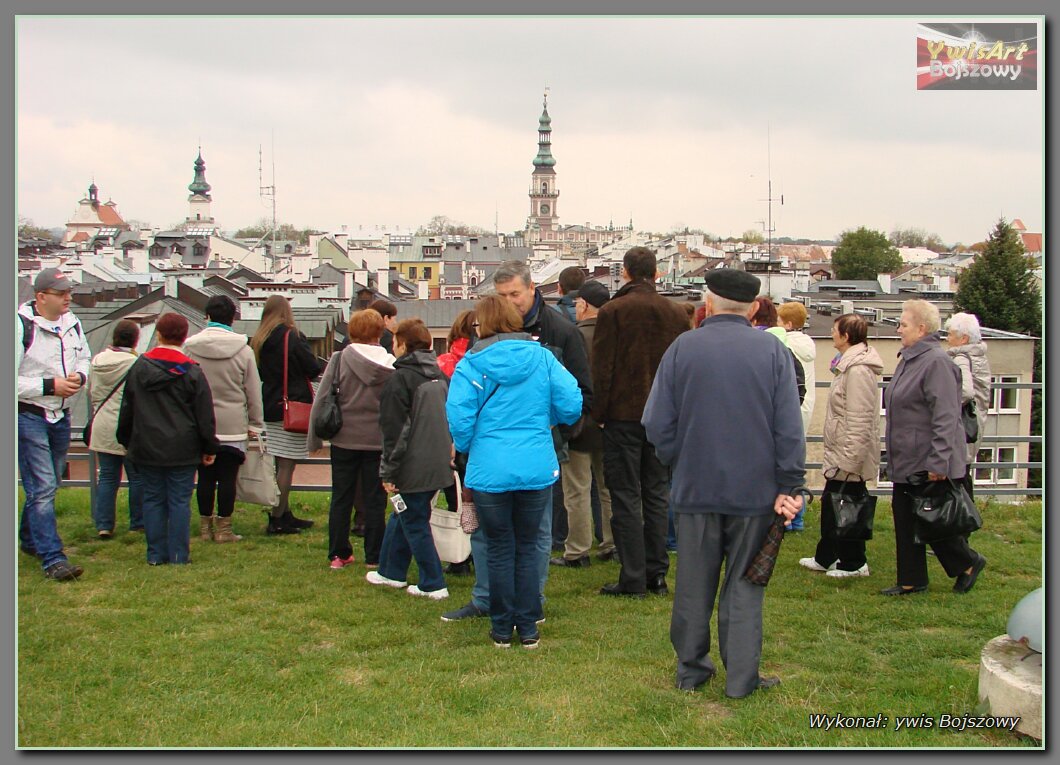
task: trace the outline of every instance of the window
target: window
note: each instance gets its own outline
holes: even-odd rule
[[[1011,467],[975,467],[973,475],[973,483],[979,485],[1016,484],[1015,468]],[[1017,455],[1015,446],[999,446],[996,450],[992,448],[983,448],[978,451],[976,457],[977,462],[1015,463]]]
[[[880,466],[877,479],[877,484],[879,488],[889,488],[893,485],[890,478],[886,461],[887,456],[885,449],[881,449],[880,462]]]
[[[423,278],[429,280],[432,274],[432,269],[429,267],[423,267]]]
[[[973,475],[973,483],[982,484],[988,484],[993,482],[993,469],[986,467],[975,467]],[[978,450],[976,457],[976,462],[994,462],[994,453],[992,448],[982,448]]]
[[[880,402],[880,414],[886,414],[884,391],[889,384],[893,376],[891,375],[883,375],[882,378],[883,386],[879,388]]]
[[[992,394],[990,412],[1002,412],[1009,413],[1018,412],[1019,390],[1012,388],[994,388]],[[1018,383],[1021,379],[1016,375],[1002,375],[1000,376],[992,376],[991,383]]]
[[[417,267],[408,267],[408,277],[411,281],[417,278]]]
[[[548,183],[543,181],[542,186],[542,193],[547,194],[548,192]]]
[[[1016,462],[1016,448],[1011,446],[997,448],[997,462]],[[1011,467],[997,468],[996,483],[1015,483],[1015,469]]]

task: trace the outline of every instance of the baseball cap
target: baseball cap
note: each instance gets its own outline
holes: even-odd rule
[[[69,279],[57,268],[49,268],[41,271],[34,280],[33,287],[35,293],[47,290],[52,290],[62,292],[72,289],[72,285]]]

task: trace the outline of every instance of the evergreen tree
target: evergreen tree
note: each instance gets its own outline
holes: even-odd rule
[[[845,231],[840,236],[838,245],[831,255],[836,279],[845,280],[874,280],[882,273],[888,273],[898,270],[902,264],[901,256],[884,233],[861,227],[854,231]]]

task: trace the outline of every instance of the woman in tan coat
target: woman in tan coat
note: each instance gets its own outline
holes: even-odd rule
[[[839,351],[839,358],[832,368],[833,374],[825,417],[823,441],[824,445],[823,472],[826,479],[825,493],[865,494],[867,479],[877,476],[880,460],[879,431],[880,409],[878,383],[884,365],[877,351],[867,345],[867,321],[857,314],[845,314],[835,320],[832,329],[833,346]],[[869,576],[870,571],[866,561],[865,540],[834,540],[831,536],[835,521],[822,499],[821,536],[814,556],[798,561],[803,567],[835,577]]]

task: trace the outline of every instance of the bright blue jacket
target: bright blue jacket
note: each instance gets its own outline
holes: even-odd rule
[[[573,424],[579,419],[582,409],[582,396],[575,378],[558,362],[552,353],[524,333],[494,335],[476,343],[456,367],[450,385],[446,408],[450,429],[456,450],[469,455],[465,484],[471,489],[491,493],[541,489],[552,485],[559,478],[559,467],[550,430],[555,424]]]

